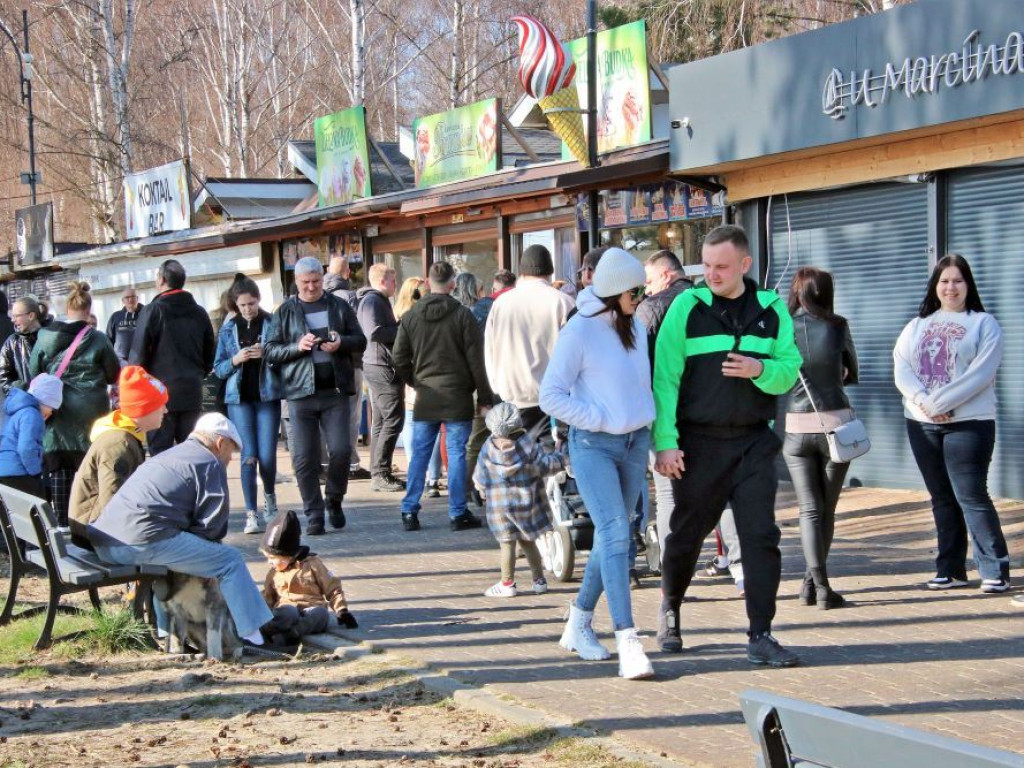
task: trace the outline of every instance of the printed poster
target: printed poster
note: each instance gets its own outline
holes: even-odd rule
[[[647,57],[645,20],[635,22],[598,33],[596,44],[598,63],[598,152],[603,153],[648,142],[652,139],[651,122],[649,74]],[[585,110],[587,103],[587,41],[584,37],[565,44],[577,66],[575,81],[578,90],[580,103]],[[563,145],[563,158],[570,159],[566,149]],[[584,115],[584,131],[587,123]]]
[[[414,140],[414,165],[417,188],[425,188],[440,184],[468,179],[495,172],[501,168],[501,133],[499,117],[500,99],[487,99],[446,112],[419,118],[413,122],[412,129]]]
[[[322,207],[348,203],[371,196],[371,183],[369,170],[368,144],[365,126],[365,106],[356,106],[334,114],[318,118],[314,124],[318,177],[318,205]]]

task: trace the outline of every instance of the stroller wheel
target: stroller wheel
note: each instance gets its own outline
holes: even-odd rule
[[[571,534],[566,528],[558,527],[553,531],[547,533],[544,538],[544,563],[555,580],[563,583],[572,580],[575,562],[575,548]]]

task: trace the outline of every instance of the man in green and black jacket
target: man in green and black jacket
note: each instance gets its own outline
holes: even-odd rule
[[[792,389],[802,361],[794,340],[792,319],[777,293],[761,289],[745,275],[751,265],[748,240],[742,228],[728,225],[715,228],[705,239],[702,254],[706,285],[684,292],[671,305],[658,335],[653,383],[657,412],[653,435],[657,471],[672,478],[675,502],[662,560],[662,603],[658,639],[662,651],[679,652],[682,648],[678,610],[694,573],[704,539],[714,529],[727,503],[732,505],[744,557],[746,604],[749,621],[748,659],[754,663],[785,667],[798,664],[798,657],[781,647],[770,634],[781,573],[780,534],[774,515],[777,480],[775,462],[781,444],[768,423],[775,417],[776,397]]]

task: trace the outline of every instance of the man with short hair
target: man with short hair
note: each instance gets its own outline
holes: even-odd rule
[[[370,267],[368,275],[370,285],[358,291],[358,321],[367,342],[362,360],[365,379],[369,387],[372,407],[370,472],[372,477],[371,490],[378,492],[401,492],[406,485],[392,474],[392,462],[395,448],[403,427],[405,410],[404,385],[396,376],[392,353],[399,327],[390,301],[396,290],[396,271],[383,263],[376,263]]]
[[[139,301],[138,293],[134,287],[130,286],[124,289],[121,296],[122,309],[112,313],[107,325],[106,332],[122,365],[127,365],[140,312],[144,307]]]
[[[230,507],[227,470],[235,450],[241,450],[241,438],[234,426],[224,415],[212,413],[202,416],[186,441],[139,465],[85,531],[100,558],[106,562],[129,565],[161,565],[174,572],[217,580],[239,636],[252,645],[263,645],[260,627],[273,618],[238,549],[221,543],[227,533]]]
[[[492,283],[492,293],[482,298],[470,309],[483,330],[486,326],[486,322],[495,300],[516,286],[516,275],[509,270],[500,269],[495,273]]]
[[[746,604],[749,621],[748,661],[780,668],[800,663],[797,656],[783,647],[770,635],[781,571],[780,532],[773,515],[777,485],[776,462],[781,442],[768,424],[775,417],[777,396],[789,391],[797,379],[802,359],[794,341],[793,322],[783,301],[774,291],[758,290],[757,284],[745,276],[752,264],[746,233],[738,226],[724,225],[714,228],[703,241],[702,256],[706,285],[682,293],[669,308],[658,334],[653,383],[657,414],[653,432],[657,471],[672,479],[675,502],[662,560],[662,594],[658,639],[662,651],[679,652],[682,648],[678,610],[693,576],[704,539],[713,529],[728,502],[732,507],[744,555]]]
[[[155,282],[158,295],[139,312],[128,358],[130,364],[140,366],[165,384],[169,392],[168,411],[161,426],[147,436],[150,454],[154,456],[187,439],[193,430],[202,410],[203,381],[213,368],[216,346],[213,328],[209,315],[184,288],[186,281],[186,271],[178,261],[171,259],[163,262],[158,269]]]
[[[366,342],[351,308],[344,300],[324,291],[323,267],[315,257],[304,257],[297,261],[293,272],[298,294],[283,302],[274,314],[264,350],[265,362],[278,367],[282,388],[287,401],[292,431],[292,463],[307,519],[307,535],[324,535],[325,503],[319,480],[322,432],[328,443],[328,467],[326,477],[326,511],[333,529],[342,529],[346,523],[342,503],[347,489],[351,447],[349,441],[349,401],[354,392],[352,354],[363,351]]]
[[[495,301],[486,323],[484,348],[487,375],[492,390],[504,400],[513,403],[520,410],[525,427],[529,430],[544,417],[539,405],[539,388],[560,331],[574,306],[573,298],[550,286],[554,268],[550,252],[543,245],[535,244],[527,248],[520,258],[519,277],[514,288]]]
[[[34,296],[25,296],[14,301],[11,317],[15,330],[4,342],[0,350],[0,389],[5,396],[12,388],[27,389],[32,377],[29,370],[29,360],[40,329],[41,308]]]
[[[352,357],[354,394],[350,397],[350,443],[351,447],[349,480],[370,479],[370,472],[361,466],[358,448],[358,440],[362,417],[363,386],[364,381],[362,353],[354,353]],[[351,286],[351,268],[347,257],[337,254],[332,254],[324,280],[324,290],[346,301],[354,312],[358,312],[359,301],[357,297],[357,291]],[[326,456],[326,443],[322,440],[322,446]]]
[[[486,410],[494,401],[484,367],[481,333],[472,312],[450,296],[455,284],[455,270],[446,262],[436,262],[429,270],[430,293],[419,300],[402,318],[394,348],[394,365],[400,380],[417,389],[413,420],[413,447],[406,494],[402,502],[402,518],[405,531],[419,530],[418,516],[430,455],[441,425],[445,425],[448,460],[450,528],[455,531],[479,527],[482,521],[466,509],[466,448],[475,409],[473,396],[475,392],[480,409]]]

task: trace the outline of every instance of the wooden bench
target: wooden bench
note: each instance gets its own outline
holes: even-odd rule
[[[1024,768],[1024,756],[969,743],[803,701],[787,698],[756,690],[748,690],[740,695],[741,708],[753,739],[759,746],[758,768],[935,768]]]
[[[14,620],[46,612],[43,629],[35,645],[36,650],[48,648],[53,643],[52,630],[57,613],[86,613],[82,608],[61,604],[65,595],[87,592],[94,610],[101,610],[98,587],[123,585],[136,580],[146,587],[152,579],[166,575],[166,568],[160,566],[112,565],[102,562],[94,553],[71,542],[69,529],[59,527],[49,502],[5,486],[0,486],[0,525],[11,559],[10,584],[6,602],[0,615],[0,627]],[[45,571],[50,589],[47,606],[36,606],[13,613],[20,579],[37,568]],[[149,602],[150,589],[139,588],[136,592],[133,608],[137,616],[142,616],[144,606]]]

